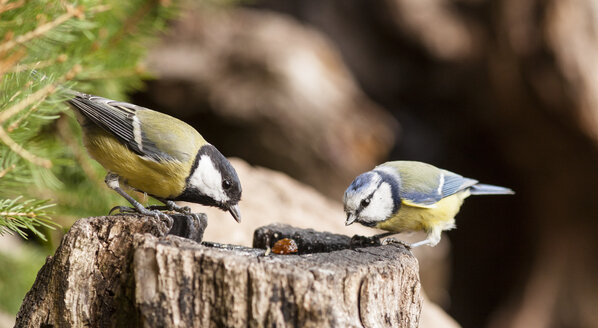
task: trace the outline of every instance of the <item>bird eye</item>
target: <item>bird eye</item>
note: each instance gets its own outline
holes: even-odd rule
[[[370,199],[368,198],[364,199],[361,202],[361,206],[363,207],[367,207],[370,203]]]
[[[225,180],[222,181],[222,187],[225,191],[226,190],[230,189],[232,185],[230,181],[225,179]]]

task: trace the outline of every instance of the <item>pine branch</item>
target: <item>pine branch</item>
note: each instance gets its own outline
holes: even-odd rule
[[[143,5],[134,13],[130,17],[124,24],[123,28],[116,34],[112,38],[110,42],[111,47],[119,43],[123,39],[124,35],[132,34],[138,29],[139,25],[139,21],[149,13],[153,7],[157,6],[159,4],[156,2],[152,2],[148,1]]]
[[[52,162],[46,158],[42,158],[28,151],[19,144],[12,139],[4,129],[0,125],[0,140],[9,147],[12,151],[21,156],[21,157],[34,164],[45,168],[49,168],[52,166]]]
[[[0,170],[0,178],[4,177],[7,173],[16,168],[16,164],[15,166],[14,164],[10,166],[5,168],[5,169]]]
[[[22,6],[25,2],[24,0],[20,0],[6,4],[4,1],[1,3],[0,4],[0,14],[6,11],[16,9]]]
[[[0,45],[0,54],[5,52],[9,50],[17,45],[22,44],[34,38],[39,37],[70,19],[74,17],[80,17],[83,15],[83,11],[79,8],[74,8],[71,6],[66,6],[67,12],[59,17],[52,21],[37,27],[36,29],[18,37],[13,40],[10,40]]]
[[[30,95],[22,101],[21,101],[5,110],[0,113],[0,124],[2,124],[13,116],[37,101],[42,100],[49,95],[54,92],[56,88],[54,85],[50,84]]]
[[[60,226],[51,220],[45,209],[54,206],[46,201],[32,200],[32,199],[19,202],[22,197],[20,196],[13,199],[0,200],[0,236],[6,233],[11,233],[15,232],[27,240],[28,235],[25,230],[30,230],[41,239],[46,240],[45,235],[38,229],[42,227],[50,229],[54,229]]]
[[[11,68],[15,66],[15,64],[21,60],[26,54],[25,50],[21,49],[19,50],[21,51],[17,51],[12,54],[2,61],[0,61],[0,76],[11,69]]]
[[[48,67],[52,65],[64,63],[69,57],[65,54],[60,54],[54,59],[50,59],[36,62],[32,64],[24,64],[16,65],[10,68],[7,72],[15,73],[22,72],[29,72],[35,69],[39,69]]]
[[[147,50],[145,42],[162,29],[177,10],[172,3],[153,0],[89,0],[73,5],[66,1],[45,2],[0,0],[0,83],[2,87],[0,94],[0,233],[15,232],[22,236],[29,230],[40,235],[47,225],[52,226],[44,207],[47,203],[24,199],[35,198],[50,198],[59,204],[57,211],[61,216],[77,217],[104,214],[115,204],[117,196],[107,191],[102,182],[104,171],[99,165],[91,160],[82,148],[80,131],[72,116],[66,116],[59,122],[53,122],[67,106],[63,104],[66,97],[64,89],[74,89],[125,101],[125,92],[140,84],[140,76],[144,71],[139,62]],[[34,69],[48,77],[40,81],[32,79],[29,72]]]

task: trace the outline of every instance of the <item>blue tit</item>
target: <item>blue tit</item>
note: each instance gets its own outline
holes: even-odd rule
[[[241,217],[238,205],[242,191],[241,184],[235,170],[227,159],[212,145],[205,140],[194,128],[182,121],[165,114],[132,104],[81,93],[69,90],[71,97],[67,102],[75,111],[83,132],[83,142],[90,155],[108,171],[106,178],[107,185],[126,199],[141,213],[166,218],[172,224],[171,218],[159,211],[145,208],[122,189],[119,182],[122,182],[134,189],[147,194],[166,204],[167,209],[190,214],[189,208],[176,205],[173,201],[183,201],[217,207],[225,211],[229,211],[235,220],[240,222]]]
[[[363,225],[389,231],[379,236],[384,236],[407,231],[423,231],[427,233],[427,238],[422,241],[412,244],[411,248],[423,245],[435,246],[440,241],[442,231],[455,228],[455,217],[464,201],[469,195],[506,194],[513,194],[512,189],[486,184],[482,184],[477,181],[425,163],[413,161],[392,161],[380,165],[368,172],[361,174],[353,181],[344,194],[344,209],[347,215],[346,226],[356,222]]]

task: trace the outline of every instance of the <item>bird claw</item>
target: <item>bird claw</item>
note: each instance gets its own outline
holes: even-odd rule
[[[148,212],[146,213],[141,213],[152,216],[158,220],[159,220],[163,221],[166,225],[167,231],[170,231],[174,224],[174,219],[169,215],[158,210],[148,210]]]
[[[169,215],[165,213],[158,210],[145,210],[148,211],[140,214],[143,214],[152,216],[157,219],[155,220],[160,220],[164,222],[166,225],[167,231],[171,231],[170,230],[174,224],[174,219]]]
[[[201,222],[201,219],[199,215],[200,214],[194,213],[189,212],[188,214],[192,216],[196,221],[197,219],[197,222]]]
[[[173,210],[170,207],[162,205],[150,205],[145,208],[151,211],[156,211]]]
[[[388,237],[390,238],[386,238],[383,240],[381,242],[382,245],[401,245],[409,249],[411,248],[411,245],[392,237]]]
[[[169,210],[178,212],[184,214],[190,214],[191,212],[191,208],[188,206],[181,206],[177,205],[174,201],[166,201],[165,203]]]
[[[354,235],[351,239],[350,243],[351,247],[361,247],[376,246],[381,246],[380,239],[375,236],[371,237],[356,235]]]
[[[119,211],[119,215],[121,213],[138,213],[138,211],[134,208],[129,207],[125,206],[116,206],[109,210],[108,216],[109,215],[112,215],[113,212],[117,210]]]
[[[410,245],[393,237],[381,239],[385,234],[380,235],[376,235],[369,237],[365,236],[355,235],[351,238],[350,244],[352,248],[359,247],[381,246],[386,245],[401,245],[408,249],[412,248]]]
[[[118,210],[120,212],[117,214],[136,214],[152,216],[156,219],[164,222],[168,231],[171,229],[174,223],[174,219],[170,216],[168,214],[164,213],[159,210],[160,206],[153,207],[151,206],[146,209],[140,210],[134,208],[123,206],[115,206],[110,210],[108,215],[111,215],[114,211]],[[199,217],[196,218],[199,220]]]

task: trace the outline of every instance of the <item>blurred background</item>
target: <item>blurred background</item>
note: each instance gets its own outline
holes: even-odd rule
[[[462,327],[598,327],[598,239],[593,236],[598,227],[598,106],[598,3],[593,0],[302,0],[256,0],[249,2],[194,2],[134,1],[127,7],[73,4],[70,10],[82,10],[65,33],[75,37],[80,28],[89,40],[60,63],[58,56],[71,48],[61,47],[47,73],[55,80],[98,95],[125,100],[176,116],[195,126],[203,136],[233,160],[243,183],[243,224],[238,225],[225,213],[208,209],[210,223],[205,239],[250,245],[253,228],[275,222],[348,234],[374,234],[376,230],[343,226],[342,193],[355,176],[386,160],[420,160],[487,183],[511,187],[516,196],[469,198],[457,217],[457,229],[446,233],[438,247],[417,249],[423,287],[430,300],[440,306]],[[48,93],[50,122],[34,131],[55,143],[30,148],[53,159],[53,168],[31,170],[30,181],[43,180],[25,194],[57,204],[51,217],[65,228],[53,231],[40,228],[49,239],[46,243],[30,232],[28,241],[4,234],[0,239],[0,291],[6,304],[0,304],[9,323],[46,254],[52,254],[63,232],[79,217],[105,214],[110,207],[123,202],[102,186],[103,170],[85,155],[72,114],[59,105],[60,95]],[[28,88],[25,69],[5,69],[2,64],[4,111],[12,108],[9,102],[28,98],[19,88]],[[23,160],[12,151],[2,153],[0,173]],[[104,25],[95,23],[118,8],[124,13]],[[16,49],[0,46],[5,66]],[[6,46],[12,26],[2,23],[0,33]],[[135,20],[154,22],[147,29],[133,28]],[[16,173],[10,170],[0,175],[0,187]],[[428,327],[458,325],[446,318]],[[5,198],[20,194],[13,181]],[[68,11],[62,3],[55,8],[55,18]],[[137,44],[140,32],[154,36]],[[104,51],[107,46],[119,47],[119,52]],[[36,67],[32,56],[24,67]],[[19,22],[16,13],[9,22]],[[131,53],[130,46],[142,49]],[[7,88],[18,80],[14,90]],[[11,8],[0,15],[11,15]]]

